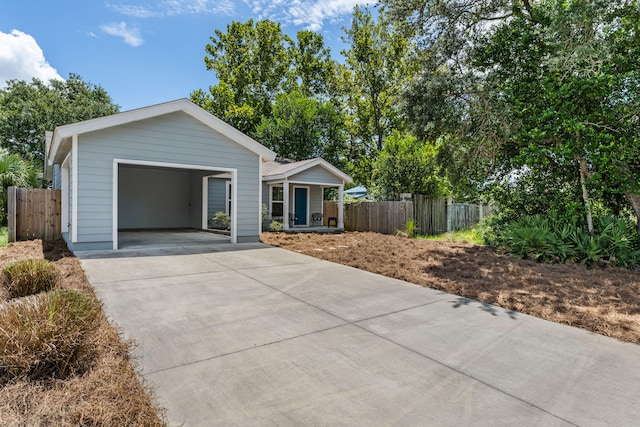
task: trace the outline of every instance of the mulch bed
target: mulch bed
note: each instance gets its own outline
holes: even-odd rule
[[[261,239],[264,243],[417,284],[560,323],[577,327],[624,341],[640,344],[640,272],[617,268],[587,267],[575,264],[541,264],[504,255],[487,246],[405,238],[368,232],[347,232],[342,234],[305,234],[263,233]]]

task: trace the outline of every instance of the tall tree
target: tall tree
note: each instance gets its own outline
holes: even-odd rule
[[[38,79],[34,79],[30,82],[10,79],[6,88],[0,90],[0,145],[11,153],[17,153],[23,158],[33,162],[35,168],[39,170],[43,169],[45,131],[52,130],[57,126],[117,113],[119,109],[102,87],[86,82],[78,75],[71,74],[66,81],[52,80],[46,83]]]
[[[422,31],[424,70],[408,89],[406,109],[416,133],[433,138],[445,136],[450,145],[446,151],[467,157],[466,165],[483,165],[490,183],[505,183],[526,175],[541,195],[548,195],[554,186],[557,192],[578,187],[578,192],[569,191],[583,203],[583,213],[589,222],[591,199],[612,206],[624,195],[638,217],[640,206],[634,207],[633,199],[640,191],[639,169],[640,147],[637,123],[640,58],[638,54],[638,1],[567,0],[517,1],[411,1],[407,3],[386,1],[395,16],[411,20]],[[536,201],[540,210],[548,209],[549,198]],[[564,185],[548,186],[549,178]]]
[[[344,158],[344,147],[345,135],[341,118],[332,102],[307,97],[299,92],[295,91],[290,93],[282,93],[276,96],[272,117],[264,117],[256,131],[257,138],[280,156],[294,160],[302,160],[320,156],[336,166],[340,167]]]
[[[191,100],[246,133],[254,135],[257,126],[263,118],[271,115],[272,104],[277,94],[283,92],[285,83],[291,80],[292,48],[292,40],[283,33],[280,25],[269,20],[255,21],[251,19],[244,23],[234,21],[227,26],[226,32],[215,30],[215,35],[210,38],[211,42],[205,46],[207,55],[204,59],[206,68],[214,71],[220,83],[209,87],[208,94],[199,88],[191,94]]]
[[[422,143],[414,136],[395,132],[387,138],[385,146],[379,153],[378,159],[373,163],[373,179],[375,183],[374,190],[382,200],[399,200],[400,194],[405,193],[423,194],[433,198],[438,198],[448,194],[448,185],[447,181],[440,172],[440,167],[437,162],[438,146],[434,144]]]
[[[404,82],[411,73],[411,64],[407,56],[410,50],[410,43],[404,32],[388,19],[384,10],[380,8],[376,21],[368,7],[355,6],[350,28],[345,28],[343,40],[349,47],[341,52],[346,57],[346,69],[348,73],[343,73],[343,91],[348,94],[346,100],[348,110],[352,117],[352,134],[364,145],[365,149],[373,159],[384,146],[384,140],[393,130],[399,128],[401,123],[397,108],[398,94]]]
[[[325,46],[323,36],[310,30],[303,30],[298,32],[296,40],[293,44],[292,49],[293,64],[292,77],[293,81],[288,91],[296,90],[308,97],[318,97],[322,99],[331,99],[335,97],[336,89],[336,63],[331,57],[331,53],[329,48]]]

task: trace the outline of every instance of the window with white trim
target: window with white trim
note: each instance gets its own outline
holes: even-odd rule
[[[271,208],[270,210],[272,218],[277,217],[283,218],[284,208],[284,194],[282,186],[272,186],[271,190],[270,198]]]

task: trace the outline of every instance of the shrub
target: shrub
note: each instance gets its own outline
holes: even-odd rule
[[[278,221],[272,221],[269,226],[270,231],[278,232],[283,230],[283,223]]]
[[[59,273],[55,265],[46,260],[34,259],[28,259],[15,262],[6,267],[2,273],[2,283],[7,288],[10,298],[17,298],[48,291],[55,287],[59,280]]]
[[[98,300],[77,291],[66,289],[55,289],[48,292],[13,300],[0,306],[0,381],[3,382],[20,377],[35,379],[51,377],[60,378],[80,370],[83,357],[90,353],[91,348],[87,334],[96,328],[102,311]]]
[[[230,221],[225,212],[220,211],[215,213],[215,214],[211,219],[218,225],[226,229],[230,227]]]
[[[547,215],[526,216],[505,225],[500,229],[492,228],[491,233],[491,243],[495,246],[503,247],[514,256],[533,259],[539,262],[578,262],[590,266],[594,264],[608,264],[630,268],[640,264],[640,239],[633,222],[626,218],[604,215],[596,218],[594,234],[590,235],[577,219],[563,217],[552,212]]]

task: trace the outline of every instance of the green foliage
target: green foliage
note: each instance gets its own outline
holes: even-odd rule
[[[594,235],[589,234],[581,221],[554,213],[546,215],[525,216],[518,220],[505,224],[501,230],[494,234],[494,239],[489,243],[503,247],[514,256],[531,259],[541,262],[563,263],[568,262],[579,262],[586,265],[608,264],[630,268],[640,264],[640,239],[635,229],[635,224],[630,219],[605,215],[597,218]]]
[[[297,91],[287,93],[281,93],[277,95],[273,107],[272,116],[263,118],[256,130],[256,136],[265,145],[277,153],[281,157],[293,160],[303,160],[316,157],[321,157],[339,168],[344,155],[346,134],[339,114],[333,104],[308,97]]]
[[[38,184],[41,176],[41,172],[35,168],[31,162],[22,159],[19,154],[10,154],[5,152],[0,154],[0,224],[7,225],[7,189],[9,186],[24,187],[33,187]]]
[[[0,226],[0,249],[8,244],[8,229],[6,226],[2,226],[1,228]]]
[[[411,45],[402,28],[389,20],[384,10],[379,9],[376,21],[368,7],[355,6],[350,28],[344,28],[343,42],[348,46],[341,52],[345,58],[345,64],[340,71],[340,87],[345,118],[350,134],[348,157],[354,168],[348,172],[360,183],[368,186],[371,181],[371,162],[377,158],[378,152],[384,148],[386,138],[396,129],[402,128],[402,121],[397,107],[399,99],[400,89],[413,72],[412,64],[408,59]]]
[[[418,236],[420,239],[459,243],[470,243],[472,244],[483,245],[484,243],[480,226],[454,231],[432,236]]]
[[[46,260],[38,259],[27,259],[14,262],[3,269],[2,274],[2,285],[7,288],[10,298],[17,298],[48,291],[54,288],[58,283],[60,279],[60,274],[55,265]]]
[[[41,172],[43,167],[45,131],[52,131],[57,126],[117,113],[119,108],[111,99],[103,88],[84,81],[80,76],[71,74],[66,81],[52,80],[45,82],[35,78],[30,82],[15,80],[7,81],[7,87],[0,89],[0,146],[12,153],[19,154],[23,159],[31,161],[35,169]]]
[[[543,206],[542,199],[561,199],[567,204],[600,203],[617,213],[624,209],[624,201],[633,208],[636,218],[640,216],[640,162],[640,129],[637,125],[637,112],[640,107],[640,1],[545,0],[536,2],[507,2],[500,0],[473,2],[423,0],[384,0],[396,21],[408,22],[422,42],[418,54],[422,70],[419,76],[406,86],[403,108],[411,129],[421,138],[442,141],[441,159],[455,188],[483,189],[486,184],[502,185],[525,171],[537,205]],[[581,164],[585,179],[584,192],[570,190],[580,187]],[[515,209],[508,197],[501,202],[501,208]]]
[[[283,33],[280,24],[267,19],[256,21],[251,19],[243,23],[235,21],[228,25],[225,32],[217,29],[206,46],[207,55],[204,60],[207,69],[215,72],[218,83],[206,91],[199,89],[191,93],[191,99],[197,104],[249,135],[255,136],[257,128],[263,120],[272,118],[273,103],[277,95],[294,91],[298,91],[306,97],[325,97],[335,91],[334,77],[335,63],[331,58],[329,49],[324,46],[324,41],[321,35],[308,31],[299,31],[296,42]]]
[[[62,378],[81,369],[83,362],[93,351],[88,335],[97,326],[101,313],[101,305],[93,298],[73,290],[63,289],[56,289],[51,291],[13,300],[0,306],[0,382],[5,382],[22,376],[31,379],[50,378]]]
[[[226,229],[230,227],[230,221],[226,213],[221,211],[215,213],[212,219],[215,223],[221,227]]]
[[[273,232],[278,232],[283,230],[283,223],[278,221],[272,220],[269,226],[269,230]]]
[[[433,198],[444,197],[448,191],[446,179],[440,176],[440,168],[436,160],[438,152],[438,146],[432,144],[419,142],[415,137],[395,132],[387,138],[386,145],[380,153],[378,158],[373,164],[373,179],[376,184],[373,188],[374,194],[382,200],[399,200],[400,193],[423,194]]]

